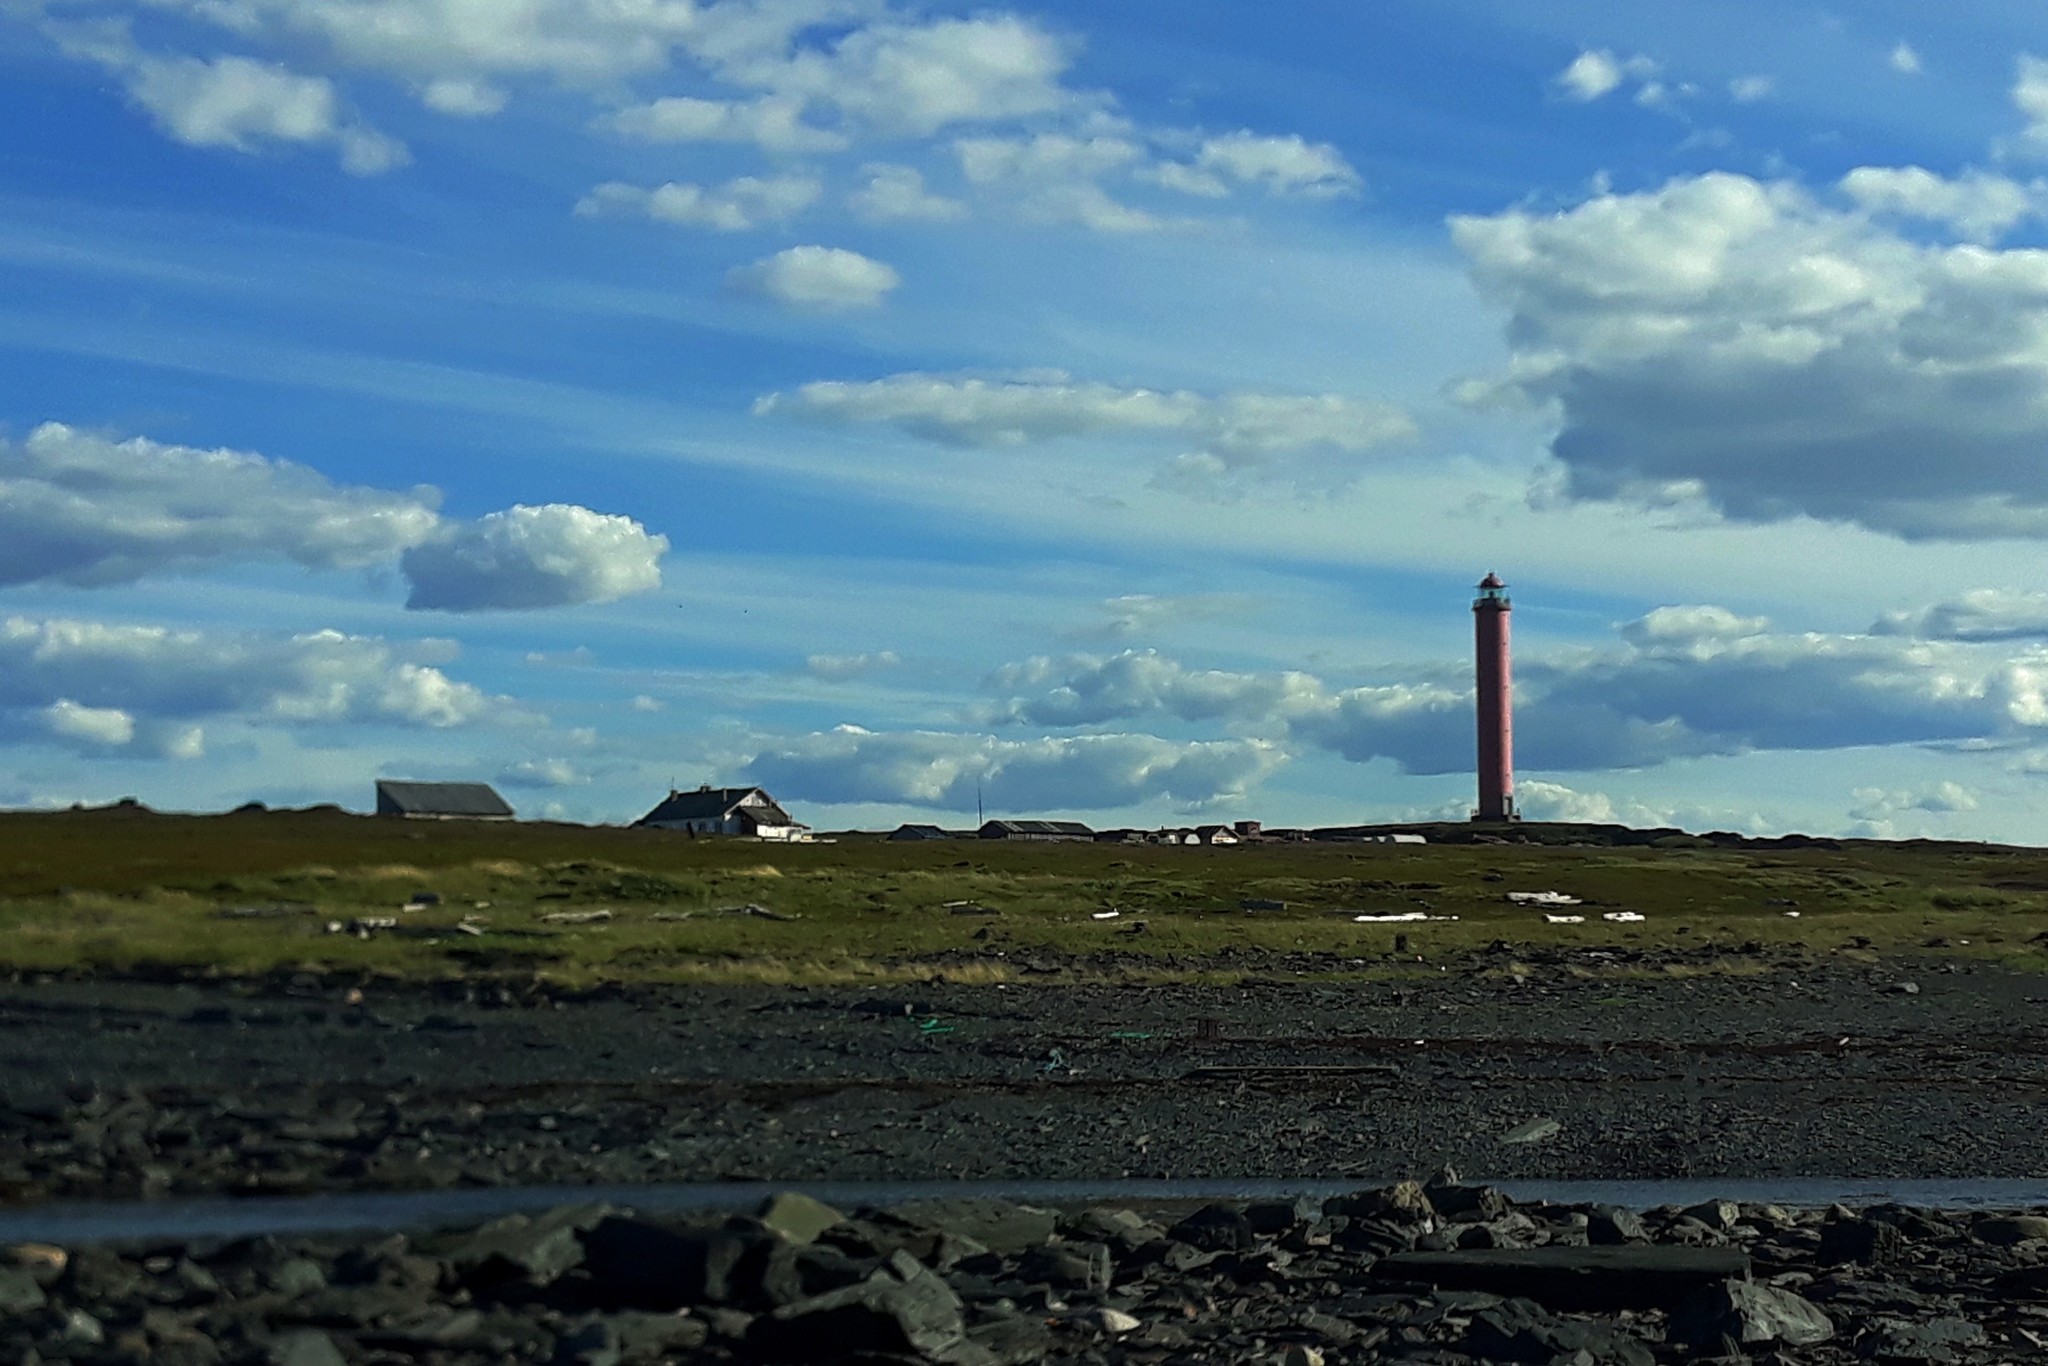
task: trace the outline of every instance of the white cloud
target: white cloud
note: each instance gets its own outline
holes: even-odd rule
[[[1904,74],[1914,75],[1921,74],[1923,70],[1922,59],[1915,49],[1902,39],[1892,48],[1887,61],[1894,71]]]
[[[375,175],[407,163],[411,157],[402,143],[344,115],[334,83],[322,77],[304,76],[277,65],[232,55],[208,59],[144,55],[123,44],[93,46],[88,53],[121,75],[132,98],[151,115],[165,134],[183,144],[253,153],[272,143],[335,145],[344,169],[354,175]]]
[[[878,306],[902,279],[893,267],[850,250],[803,244],[728,273],[727,284],[737,292],[758,295],[797,309],[831,311]]]
[[[2048,156],[2048,61],[2023,53],[2017,59],[2017,72],[2011,95],[2014,105],[2027,119],[2027,126],[2017,140],[2018,151],[2037,156]]]
[[[2048,536],[2048,409],[2037,397],[2048,384],[2048,252],[1916,244],[1853,213],[1833,211],[1797,187],[1715,172],[1637,194],[1603,194],[1562,215],[1525,211],[1453,219],[1453,232],[1483,293],[1507,312],[1513,364],[1503,377],[1466,397],[1507,397],[1554,406],[1561,428],[1550,449],[1564,467],[1567,496],[1652,502],[1684,494],[1740,520],[1769,521],[1804,515],[1914,537]]]
[[[497,783],[509,787],[535,789],[559,788],[588,785],[592,780],[589,775],[567,760],[555,759],[522,760],[501,770],[497,776]]]
[[[405,552],[401,565],[412,587],[408,608],[455,611],[528,609],[606,602],[661,586],[660,560],[670,543],[626,516],[601,514],[579,506],[551,504],[542,506],[518,505],[467,523],[445,526],[434,538]]]
[[[443,728],[475,723],[501,708],[473,686],[452,680],[437,667],[452,651],[434,642],[401,647],[379,639],[325,630],[293,636],[213,633],[63,619],[37,620],[18,616],[0,620],[0,713],[33,714],[46,727],[68,726],[74,739],[90,732],[108,742],[122,727],[112,714],[128,717],[137,738],[152,726],[220,715],[253,724],[376,722]],[[170,758],[197,745],[197,734],[186,726],[170,730]]]
[[[2022,220],[2037,212],[2040,189],[2021,185],[2004,177],[1973,170],[1951,180],[1919,167],[1890,168],[1858,167],[1845,174],[1839,188],[1865,210],[1945,224],[1970,242],[1993,242]]]
[[[595,187],[575,207],[580,216],[643,215],[659,221],[726,232],[748,231],[767,224],[784,222],[816,203],[823,191],[818,179],[803,174],[766,177],[742,176],[715,188],[689,183],[672,182],[649,188],[613,181]]]
[[[1775,82],[1772,77],[1761,75],[1748,75],[1731,79],[1728,84],[1729,95],[1736,103],[1753,103],[1767,98],[1774,92]]]
[[[633,697],[630,703],[633,711],[646,714],[657,713],[664,710],[664,705],[660,700],[648,695],[641,694]]]
[[[922,221],[929,222],[957,221],[966,217],[968,212],[964,203],[927,191],[921,172],[912,167],[875,162],[863,168],[868,183],[848,197],[848,206],[859,219],[870,222]]]
[[[1955,599],[1916,609],[1884,613],[1871,628],[1873,634],[1910,636],[1928,640],[1999,641],[2048,638],[2048,592],[1993,589],[1981,589],[1963,593]]]
[[[1022,137],[978,137],[957,139],[953,145],[966,181],[1007,196],[1022,216],[1038,222],[1079,224],[1096,231],[1116,233],[1150,232],[1169,226],[1166,220],[1118,201],[1098,182],[1104,176],[1142,166],[1146,153],[1141,145],[1125,136],[1105,134],[1082,136],[1065,133],[1043,133]]]
[[[1554,78],[1554,86],[1561,96],[1574,102],[1592,102],[1610,94],[1630,78],[1647,81],[1658,70],[1655,62],[1643,56],[1620,58],[1608,49],[1589,49],[1582,52]]]
[[[100,708],[84,706],[68,698],[61,698],[41,710],[41,716],[46,727],[54,735],[102,748],[122,747],[132,743],[136,734],[135,720],[127,711],[112,707]]]
[[[789,394],[769,394],[754,403],[755,415],[791,415],[808,421],[843,424],[885,424],[923,439],[968,448],[1015,446],[1062,438],[1103,434],[1152,434],[1192,441],[1225,468],[1253,467],[1284,452],[1318,448],[1358,454],[1410,436],[1415,428],[1405,413],[1388,405],[1331,395],[1297,396],[1249,393],[1211,397],[1188,392],[1121,388],[1097,382],[1081,382],[1056,372],[993,380],[910,372],[868,382],[812,382]]]
[[[421,91],[422,102],[436,111],[456,117],[469,118],[489,117],[502,111],[510,98],[503,89],[475,80],[445,78],[429,81]]]
[[[957,811],[974,809],[978,796],[991,810],[1013,812],[1112,809],[1164,796],[1187,807],[1236,800],[1285,762],[1278,748],[1256,741],[1171,741],[1147,735],[1098,735],[1020,740],[940,732],[874,733],[852,726],[832,731],[768,743],[742,767],[749,780],[762,783],[784,798],[830,803],[889,802]]]
[[[167,445],[140,438],[120,440],[48,422],[17,444],[0,440],[0,584],[53,580],[86,586],[128,582],[151,573],[189,569],[238,558],[287,558],[312,568],[356,568],[385,561],[433,534],[438,494],[424,487],[405,493],[335,485],[313,470],[249,453]]]
[[[604,125],[625,136],[653,143],[725,142],[751,144],[771,153],[800,154],[839,151],[850,143],[846,136],[804,124],[802,102],[792,98],[771,95],[744,102],[685,97],[667,97],[616,112],[603,120]]]
[[[1743,617],[1718,605],[1662,606],[1619,628],[1624,638],[1641,647],[1650,647],[1678,642],[1704,642],[1736,640],[1763,634],[1770,627],[1767,617]]]
[[[729,77],[837,107],[856,120],[887,135],[929,136],[950,125],[1013,119],[1070,109],[1085,101],[1059,83],[1071,60],[1066,44],[1017,15],[991,14],[964,19],[944,18],[923,23],[879,22],[852,31],[829,50],[799,51],[784,62],[730,70]]]
[[[849,654],[813,654],[807,658],[806,667],[814,675],[824,680],[836,682],[847,681],[897,667],[901,661],[894,651]]]
[[[1276,195],[1298,195],[1320,198],[1356,194],[1361,178],[1336,148],[1328,144],[1312,144],[1297,135],[1278,136],[1258,135],[1246,130],[1205,141],[1195,159],[1194,168],[1211,176],[1259,186]]]
[[[1980,804],[1975,793],[1953,781],[1944,780],[1930,787],[1911,790],[1894,790],[1875,788],[1859,788],[1852,795],[1857,804],[1849,813],[1856,820],[1874,823],[1889,822],[1890,818],[1908,812],[1951,814],[1976,810]]]

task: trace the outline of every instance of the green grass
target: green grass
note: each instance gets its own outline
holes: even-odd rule
[[[946,842],[894,844],[870,838],[792,846],[547,824],[411,823],[322,811],[179,818],[116,810],[0,816],[0,969],[259,973],[288,967],[426,978],[467,975],[539,976],[563,982],[1009,980],[1035,955],[1059,954],[1069,974],[1147,981],[1229,981],[1244,973],[1228,954],[1247,948],[1337,956],[1337,969],[1364,976],[1405,970],[1391,955],[1397,934],[1434,962],[1493,944],[1677,948],[1707,946],[1878,952],[1925,948],[2048,964],[2034,937],[2048,930],[2048,851],[1968,846],[1858,844],[1801,850],[1739,848],[1518,845],[1277,845],[1218,849]],[[1586,925],[1556,925],[1504,899],[1509,891],[1557,890],[1585,898]],[[360,939],[327,928],[359,916],[397,916],[404,930]],[[1458,920],[1356,925],[1346,913],[1414,910]],[[265,919],[223,919],[223,910],[285,903],[312,909]],[[485,923],[482,936],[415,934],[468,917]],[[549,922],[549,914],[604,909],[612,919],[588,926]],[[437,892],[440,905],[413,915],[396,909],[414,891]],[[979,902],[999,917],[953,915],[947,902]],[[1286,911],[1241,912],[1250,898],[1287,902]],[[753,903],[790,920],[722,914]],[[1600,921],[1613,909],[1643,913],[1639,925]]]

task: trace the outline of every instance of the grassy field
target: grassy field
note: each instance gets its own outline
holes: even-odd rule
[[[506,974],[565,982],[993,980],[1021,977],[1034,955],[1082,955],[1063,974],[1130,980],[1208,980],[1284,969],[1232,961],[1247,949],[1339,955],[1362,976],[1404,971],[1494,943],[1672,949],[1753,944],[1855,952],[1921,948],[2047,963],[2048,850],[1865,843],[1811,849],[1309,844],[1200,848],[885,842],[870,837],[794,846],[569,825],[405,822],[322,811],[183,817],[104,811],[0,814],[0,971],[375,971],[419,978]],[[1509,891],[1557,891],[1581,898],[1585,924],[1561,925],[1506,899]],[[1419,912],[1438,918],[1419,923],[1358,923],[1353,917]],[[421,911],[399,909],[421,892],[439,899]],[[1285,909],[1242,910],[1244,901],[1285,902]],[[1408,937],[1408,959],[1393,956],[1396,934]],[[1644,919],[1616,924],[1602,915],[1627,911]],[[351,933],[359,919],[397,922]],[[962,914],[959,902],[997,913]]]

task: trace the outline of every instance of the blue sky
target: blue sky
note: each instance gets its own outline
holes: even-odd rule
[[[817,827],[963,819],[975,806],[1123,825],[1241,817],[1323,824],[1463,812],[1470,800],[1470,584],[1497,568],[1515,589],[1521,797],[1529,814],[1722,828],[2032,839],[2048,773],[2048,597],[2037,582],[2048,423],[2048,29],[2006,5],[1385,4],[928,6],[833,0],[0,0],[0,804],[35,807],[132,795],[167,808],[368,800],[377,776],[494,780],[525,814],[630,820],[676,783],[761,781]]]

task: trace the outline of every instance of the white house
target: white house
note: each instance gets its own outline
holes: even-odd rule
[[[713,788],[706,786],[690,792],[671,790],[664,801],[634,824],[641,827],[685,831],[692,833],[748,836],[766,840],[797,841],[808,837],[810,828],[795,821],[761,788]]]

